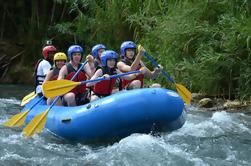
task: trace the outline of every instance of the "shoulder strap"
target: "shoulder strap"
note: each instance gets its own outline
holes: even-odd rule
[[[103,73],[103,75],[106,74],[112,75],[117,74],[116,69],[117,68],[113,68],[111,69],[107,67],[101,67],[101,69]]]
[[[125,58],[124,57],[121,61],[125,63],[125,64],[129,66],[133,63],[131,62]]]
[[[39,59],[35,65],[35,66],[34,70],[35,68],[33,75],[36,76],[37,71],[39,64],[43,59]]]
[[[59,69],[55,67],[52,68],[53,72],[53,76],[60,74],[59,73]]]

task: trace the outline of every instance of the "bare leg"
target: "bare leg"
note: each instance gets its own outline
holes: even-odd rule
[[[161,88],[161,85],[157,83],[155,83],[153,84],[148,88]]]
[[[137,80],[132,81],[128,86],[128,89],[137,89],[141,88],[141,81]]]
[[[93,94],[91,96],[91,101],[94,101],[99,99],[99,97],[97,95]]]
[[[65,97],[63,97],[66,102],[68,106],[76,106],[75,94],[71,92],[68,93],[63,96]]]
[[[48,98],[47,101],[47,105],[51,105],[55,98]],[[62,106],[62,102],[61,99],[58,99],[58,101],[56,103],[57,106]]]

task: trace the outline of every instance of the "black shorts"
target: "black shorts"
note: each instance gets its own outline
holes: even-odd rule
[[[44,97],[45,101],[46,100],[48,99],[43,95],[42,91],[41,93],[37,93],[37,94],[40,98],[43,97]]]
[[[89,96],[89,92],[86,91],[84,94],[78,94],[75,96],[76,104],[79,105],[83,105],[90,102],[89,98],[88,94]]]
[[[92,93],[100,98],[106,97],[112,94],[99,94],[94,92]]]
[[[80,94],[75,95],[75,99],[76,103],[77,106],[82,105],[83,105],[90,102],[89,95],[89,91],[84,92],[86,93]],[[63,97],[61,98],[62,100],[62,104],[65,106],[67,106],[67,102],[65,101]]]

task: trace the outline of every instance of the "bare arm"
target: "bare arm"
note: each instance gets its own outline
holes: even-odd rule
[[[57,80],[61,80],[64,79],[67,74],[67,66],[65,65],[60,69],[59,73],[58,78]]]
[[[102,70],[100,69],[98,69],[95,73],[90,80],[92,80],[97,79],[97,78],[102,76],[103,74]],[[87,83],[86,86],[89,87],[94,85],[98,82],[90,82],[92,83]]]
[[[43,83],[47,81],[50,81],[53,75],[53,70],[50,70],[47,74]]]
[[[155,68],[154,71],[150,71],[144,64],[145,63],[141,62],[141,67],[142,65],[145,69],[146,70],[144,75],[148,77],[153,80],[157,78],[160,73],[160,70],[159,70]]]
[[[90,78],[94,75],[95,71],[94,59],[93,58],[91,55],[88,55],[86,58],[86,59],[88,62],[84,67],[84,69],[89,78]]]
[[[117,63],[117,66],[120,71],[127,72],[132,71],[137,69],[140,63],[140,60],[142,56],[141,54],[138,54],[133,62],[131,66],[127,65],[123,62],[121,62],[121,61]]]
[[[136,74],[132,74],[123,76],[121,78],[128,80],[132,80],[132,79],[136,78],[137,74],[136,72]],[[119,74],[123,73],[121,71],[117,69],[116,72]]]
[[[120,71],[127,72],[131,71],[131,67],[127,65],[123,62],[122,63],[121,61],[117,63],[117,66]]]
[[[132,71],[137,69],[140,63],[140,59],[141,60],[143,54],[141,50],[137,55],[135,59],[131,65],[130,68],[131,66],[131,71]]]
[[[143,47],[141,46],[140,45],[139,50],[138,54],[137,54],[135,59],[131,65],[132,66],[129,66],[122,62],[118,62],[118,63],[117,65],[119,70],[125,72],[127,72],[132,71],[137,69],[141,61],[142,56],[143,56],[145,51]]]
[[[130,67],[131,67],[131,70],[136,70],[138,67],[140,63],[141,59],[144,54],[145,50],[142,46],[139,46],[138,51],[138,53],[135,59]]]

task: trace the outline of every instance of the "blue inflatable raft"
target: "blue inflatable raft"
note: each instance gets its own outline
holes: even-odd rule
[[[184,103],[177,93],[173,91],[161,88],[146,88],[144,89],[140,89],[120,92],[85,105],[72,107],[58,106],[54,106],[50,111],[47,117],[46,125],[45,127],[51,132],[60,137],[70,140],[84,140],[88,141],[102,139],[122,138],[134,133],[150,133],[153,129],[162,132],[175,130],[181,128],[185,122],[186,116],[184,109]],[[44,111],[48,108],[45,100],[41,100],[29,113],[26,120],[26,124],[35,116]],[[39,100],[38,96],[24,106],[23,111],[27,110]]]

